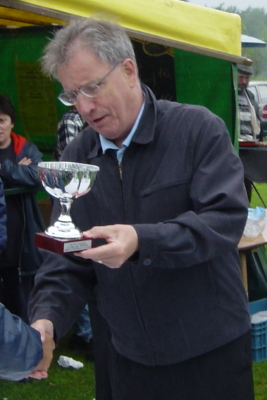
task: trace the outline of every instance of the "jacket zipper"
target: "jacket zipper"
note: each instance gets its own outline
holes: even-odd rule
[[[118,165],[120,178],[122,181],[122,163],[120,162],[118,162]]]

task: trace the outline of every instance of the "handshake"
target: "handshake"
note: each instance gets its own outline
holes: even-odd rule
[[[51,322],[43,320],[34,324],[35,329],[25,323],[18,317],[12,314],[0,302],[0,350],[1,354],[0,367],[0,379],[16,381],[22,380],[26,377],[31,377],[37,379],[47,378],[47,372],[53,357],[53,351],[55,347],[53,339],[53,326]],[[43,325],[45,328],[41,329]]]

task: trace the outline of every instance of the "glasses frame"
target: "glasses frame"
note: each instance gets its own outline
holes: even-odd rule
[[[97,82],[90,82],[82,86],[76,91],[62,91],[58,97],[58,100],[62,102],[64,105],[71,106],[76,104],[78,100],[78,93],[82,93],[85,97],[92,98],[96,97],[98,94],[100,90],[100,86],[104,81],[115,69],[120,63],[117,63]],[[94,85],[96,89],[97,89],[96,94],[91,95],[83,91],[83,88],[87,86],[88,85]],[[72,94],[75,96],[73,102],[68,101],[61,97],[68,94]]]

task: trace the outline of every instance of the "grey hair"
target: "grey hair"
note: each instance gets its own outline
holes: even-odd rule
[[[92,18],[75,18],[66,26],[57,31],[54,37],[44,49],[43,55],[41,59],[41,67],[45,75],[57,77],[57,70],[59,66],[65,64],[68,60],[74,54],[75,48],[79,45],[83,48],[92,50],[99,58],[102,62],[114,65],[119,63],[129,57],[137,66],[134,50],[130,39],[123,28],[119,25],[111,21]]]

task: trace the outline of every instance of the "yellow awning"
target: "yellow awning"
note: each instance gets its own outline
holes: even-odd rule
[[[29,26],[36,25],[43,25],[60,24],[65,23],[61,20],[44,15],[18,9],[0,6],[0,26],[17,27]],[[0,0],[0,4],[2,3]]]
[[[49,16],[59,21],[68,21],[74,15],[85,17],[100,13],[110,16],[126,28],[131,36],[164,44],[168,44],[174,47],[187,49],[191,51],[206,53],[218,57],[218,54],[235,56],[241,57],[241,20],[239,15],[228,13],[191,4],[177,0],[136,0],[132,1],[118,0],[108,1],[104,0],[0,0],[0,5],[5,5],[12,8],[17,8],[26,12],[37,13],[44,19]]]

